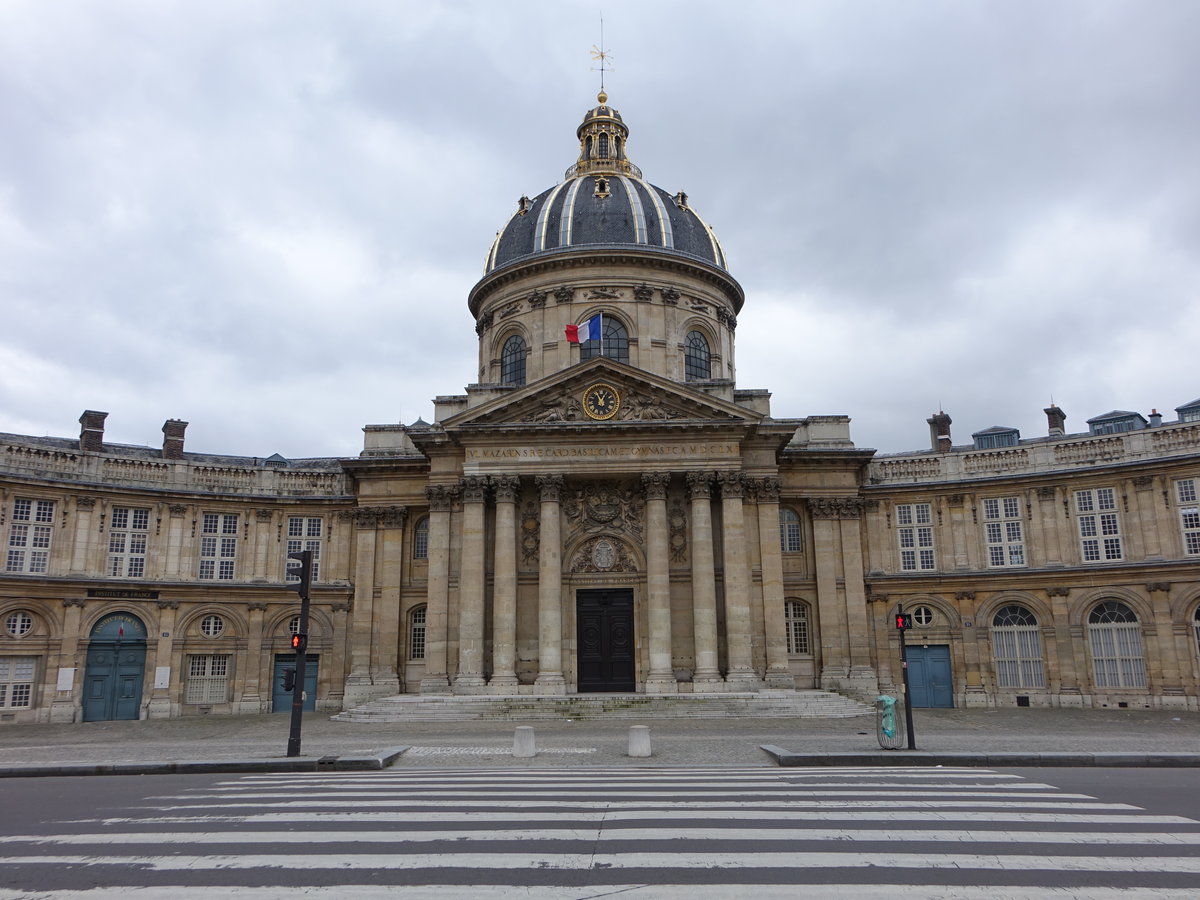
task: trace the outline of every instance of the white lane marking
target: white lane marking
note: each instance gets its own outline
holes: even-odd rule
[[[111,817],[100,819],[70,820],[78,824],[95,823],[105,826],[136,823],[160,824],[210,822],[252,824],[256,823],[309,822],[401,823],[430,822],[449,823],[559,821],[579,822],[626,821],[657,819],[676,821],[699,819],[707,821],[715,818],[712,809],[686,805],[670,810],[654,807],[646,809],[610,809],[570,811],[504,812],[485,806],[477,810],[467,810],[457,803],[455,811],[408,810],[400,812],[375,812],[297,811],[228,816]],[[721,820],[808,821],[859,821],[1000,822],[1054,824],[1098,824],[1200,825],[1198,821],[1185,817],[1139,813],[1106,815],[1086,814],[965,811],[940,814],[934,811],[904,813],[887,810],[845,811],[833,816],[827,811],[802,811],[742,808],[717,806]]]
[[[504,746],[495,746],[437,747],[433,746],[423,747],[414,746],[409,748],[405,755],[417,757],[443,755],[469,756],[474,755],[492,755],[513,756],[512,744]],[[588,754],[598,752],[598,748],[544,748],[538,748],[538,753],[550,755],[559,754]]]
[[[488,853],[468,852],[406,855],[386,854],[274,854],[194,856],[20,856],[0,859],[0,866],[139,866],[153,871],[286,869],[290,871],[324,869],[340,871],[357,870],[411,870],[453,868],[494,869],[609,870],[638,869],[753,869],[776,868],[794,870],[814,868],[930,869],[1200,874],[1200,857],[1132,856],[1109,857],[975,854],[925,854],[838,852],[707,852],[694,854],[676,853]]]
[[[585,896],[615,900],[726,900],[735,893],[752,893],[756,900],[796,900],[797,896],[828,900],[1081,900],[1195,900],[1195,891],[1166,888],[1051,887],[1005,886],[958,886],[894,884],[844,884],[834,885],[760,884],[744,885],[734,882],[715,884],[607,884],[597,887],[477,885],[418,885],[406,879],[404,886],[355,884],[351,886],[285,888],[280,886],[258,887],[220,886],[219,892],[223,900],[275,900],[292,897],[300,890],[306,900],[342,900],[351,895],[356,900],[395,900],[401,891],[419,889],[422,900],[460,900],[465,895],[475,900],[557,900]],[[38,891],[39,900],[211,900],[218,889],[208,886],[160,886],[148,887],[95,888],[81,891]],[[0,900],[29,900],[29,892],[0,889]]]
[[[718,825],[700,827],[581,829],[565,825],[560,830],[541,826],[535,829],[493,830],[485,827],[453,830],[324,831],[318,832],[272,831],[155,832],[111,832],[84,834],[0,836],[0,842],[39,845],[224,844],[380,843],[394,845],[403,843],[453,841],[588,841],[713,840],[883,842],[1047,843],[1101,845],[1200,846],[1200,833],[1160,832],[998,831],[976,830],[861,830],[805,828],[729,828]]]

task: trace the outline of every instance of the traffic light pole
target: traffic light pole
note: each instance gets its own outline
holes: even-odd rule
[[[906,650],[906,634],[908,619],[904,616],[902,604],[897,609],[896,620],[899,625],[902,621],[906,627],[898,627],[904,696],[905,719],[907,738],[907,749],[916,750],[910,694],[908,664]]]
[[[306,662],[312,562],[313,552],[308,550],[288,553],[288,558],[298,560],[302,563],[298,569],[289,570],[288,574],[293,574],[299,577],[299,583],[288,586],[300,593],[301,603],[298,632],[293,638],[293,646],[296,652],[295,674],[289,736],[286,757],[300,756],[301,742],[302,717],[305,695]]]

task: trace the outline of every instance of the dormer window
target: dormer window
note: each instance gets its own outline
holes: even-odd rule
[[[1087,420],[1091,435],[1101,435],[1114,434],[1144,429],[1147,424],[1147,420],[1136,412],[1115,410],[1109,413]]]
[[[1020,439],[1019,429],[996,426],[972,434],[975,450],[984,450],[1017,446]]]

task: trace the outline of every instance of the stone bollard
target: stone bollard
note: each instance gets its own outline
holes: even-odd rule
[[[628,742],[628,757],[652,757],[649,727],[642,725],[630,726]]]
[[[531,758],[536,756],[536,751],[534,731],[533,727],[529,726],[519,726],[515,728],[513,756],[519,758]]]

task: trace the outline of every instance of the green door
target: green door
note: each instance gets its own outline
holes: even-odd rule
[[[117,613],[102,618],[93,629],[87,651],[84,681],[83,721],[135,720],[139,718],[146,659],[146,631],[142,622],[131,614]]]

